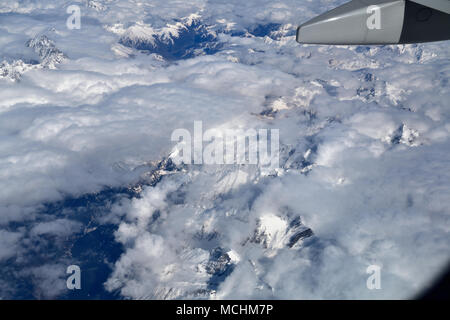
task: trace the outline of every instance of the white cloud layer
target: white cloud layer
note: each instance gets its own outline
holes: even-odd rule
[[[106,187],[134,187],[151,174],[147,168],[170,155],[173,145],[170,140],[173,129],[186,128],[192,132],[194,121],[202,121],[205,128],[280,129],[281,169],[269,172],[253,166],[188,166],[165,173],[157,185],[140,185],[138,197],[113,203],[103,222],[117,224],[115,240],[125,248],[104,286],[126,298],[172,299],[177,298],[278,298],[289,299],[332,298],[407,298],[419,293],[441,270],[450,259],[450,183],[450,114],[449,107],[450,47],[447,42],[416,45],[368,47],[299,46],[295,41],[295,28],[301,22],[344,1],[220,1],[72,1],[82,7],[81,30],[67,30],[65,22],[68,15],[60,1],[7,1],[0,3],[0,71],[0,260],[27,266],[22,273],[34,280],[34,297],[54,297],[64,293],[64,260],[28,266],[25,254],[35,239],[66,239],[88,228],[76,220],[42,213],[43,204],[101,191]],[[373,263],[382,266],[382,291],[368,291],[366,268]],[[0,297],[15,296],[6,282],[0,279]],[[191,44],[185,39],[193,33],[201,41]],[[36,242],[38,253],[47,242]]]

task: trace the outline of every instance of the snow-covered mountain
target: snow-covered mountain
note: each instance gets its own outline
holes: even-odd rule
[[[5,60],[0,64],[0,77],[14,81],[19,81],[22,74],[30,70],[38,68],[45,68],[56,69],[56,65],[64,61],[67,57],[59,49],[55,47],[54,43],[44,35],[38,35],[27,41],[26,46],[33,49],[38,56],[40,61],[32,60],[27,62],[20,59],[9,62]]]
[[[155,53],[169,60],[190,58],[204,54],[213,54],[217,52],[220,46],[217,40],[217,35],[210,27],[203,24],[200,16],[195,13],[173,24],[168,24],[160,29],[155,29],[144,23],[138,22],[124,30],[111,29],[117,32],[121,35],[119,43],[125,46],[137,49],[143,52]]]
[[[55,45],[53,41],[49,40],[47,36],[41,35],[29,40],[26,44],[26,46],[33,49],[38,55],[41,61],[41,65],[48,68],[55,69],[57,64],[61,63],[67,58]]]
[[[408,298],[420,293],[448,263],[450,249],[449,203],[450,93],[449,42],[402,46],[301,46],[295,42],[295,26],[345,0],[163,1],[90,0],[73,2],[4,0],[0,5],[0,203],[0,298],[235,299],[357,299]],[[202,121],[203,130],[279,130],[279,168],[242,164],[217,165],[178,163],[174,157],[178,146],[170,139],[174,130],[182,128],[194,135],[194,122]],[[82,291],[69,291],[66,286],[66,267],[79,264],[83,273]],[[382,267],[382,290],[368,290],[366,284],[370,264]],[[68,5],[78,5],[81,13],[80,29],[67,29]]]

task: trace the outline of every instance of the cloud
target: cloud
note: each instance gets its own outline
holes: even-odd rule
[[[16,232],[9,232],[5,230],[0,230],[0,244],[1,242],[0,251],[0,261],[3,260],[7,259],[11,257],[15,254],[18,244],[18,240],[19,241],[21,237],[21,234]]]
[[[0,261],[14,261],[8,270],[13,280],[0,278],[0,296],[21,296],[15,283],[21,279],[30,280],[32,297],[44,298],[65,295],[64,266],[71,260],[60,251],[94,226],[114,224],[116,244],[124,250],[106,281],[105,288],[126,298],[172,299],[179,298],[407,298],[421,291],[443,267],[449,258],[448,152],[450,131],[448,106],[449,46],[448,42],[400,46],[299,46],[295,41],[296,25],[345,1],[190,1],[140,2],[140,6],[123,1],[99,1],[77,2],[82,8],[81,30],[67,30],[65,23],[68,16],[61,2],[3,1],[0,7],[0,43],[0,163]],[[203,121],[204,129],[280,129],[280,169],[264,170],[255,166],[175,166],[166,162],[174,146],[169,138],[174,129],[184,128],[192,132],[194,121]],[[129,196],[108,198],[98,218],[96,208],[83,217],[74,207],[63,207],[65,199],[89,198],[94,204],[104,190],[129,190]],[[382,266],[382,291],[366,290],[366,268],[373,263]],[[42,44],[36,52],[25,44]],[[49,57],[56,52],[56,64]]]
[[[30,234],[32,236],[51,235],[55,235],[61,237],[66,237],[74,233],[78,233],[81,228],[81,224],[77,222],[64,219],[59,219],[48,222],[42,222],[37,224],[31,229]]]

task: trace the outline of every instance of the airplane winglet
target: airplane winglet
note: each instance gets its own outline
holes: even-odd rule
[[[308,44],[334,44],[338,45],[379,44],[399,44],[450,40],[450,14],[446,13],[448,0],[411,1],[407,0],[354,0],[323,14],[301,25],[297,30],[297,42]],[[427,7],[418,2],[427,2]]]

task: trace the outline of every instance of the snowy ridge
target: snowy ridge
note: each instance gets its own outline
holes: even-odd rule
[[[168,24],[164,27],[159,29],[155,29],[149,25],[139,22],[123,31],[119,42],[123,45],[141,50],[159,54],[168,60],[193,57],[195,55],[213,53],[217,51],[217,35],[201,22],[200,15],[194,14],[182,19],[174,24]]]
[[[55,69],[57,65],[63,62],[67,59],[67,56],[59,50],[51,40],[46,35],[38,36],[26,42],[26,46],[33,49],[38,55],[40,59],[40,63],[26,62],[22,60],[15,60],[11,62],[5,61],[1,62],[0,67],[0,78],[5,78],[14,81],[19,81],[23,73],[33,69],[44,68]]]
[[[272,214],[268,214],[261,217],[258,221],[257,228],[253,236],[248,240],[251,242],[260,244],[264,246],[264,248],[274,250],[286,247],[293,248],[297,248],[301,247],[301,241],[313,235],[312,230],[302,225],[300,217],[296,217],[290,222],[286,221],[283,217],[276,216]]]
[[[49,39],[46,35],[41,35],[29,40],[26,44],[26,46],[32,48],[39,56],[41,60],[41,65],[46,68],[55,69],[57,64],[62,63],[68,57],[58,49],[55,45],[53,41]]]
[[[23,73],[31,69],[36,68],[36,65],[25,63],[24,61],[20,60],[14,60],[13,62],[9,63],[6,61],[1,62],[0,65],[0,78],[4,78],[8,79],[12,81],[19,81]]]

